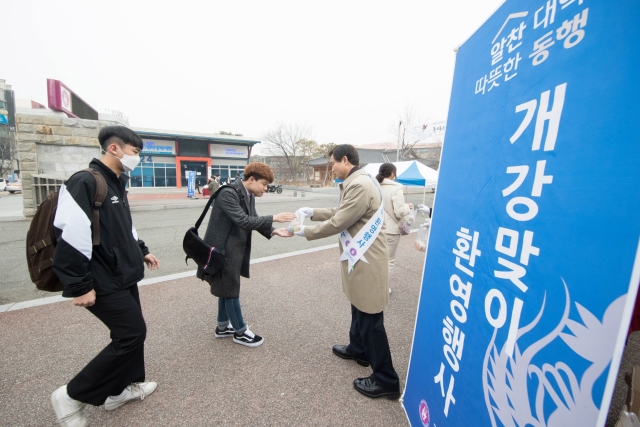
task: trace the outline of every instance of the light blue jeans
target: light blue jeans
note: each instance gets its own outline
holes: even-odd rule
[[[241,306],[240,308],[239,298],[226,298],[218,297],[218,311],[217,324],[220,329],[225,329],[230,321],[232,326],[237,334],[242,334],[247,328],[242,316]]]

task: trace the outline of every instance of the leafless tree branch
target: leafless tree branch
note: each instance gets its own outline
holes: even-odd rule
[[[399,157],[398,161],[418,158],[418,156],[414,150],[415,145],[420,141],[414,138],[407,130],[427,123],[432,118],[430,114],[426,115],[421,114],[417,106],[416,105],[407,103],[401,112],[397,114],[397,119],[390,129],[389,131],[395,136],[395,140],[398,141],[398,135],[399,133],[400,149]]]
[[[307,125],[298,123],[287,124],[283,123],[279,123],[276,127],[263,135],[263,139],[265,142],[266,154],[271,155],[284,157],[288,167],[290,178],[295,179],[303,171],[306,179],[307,175],[305,163],[316,150],[317,144],[312,138],[311,128]]]

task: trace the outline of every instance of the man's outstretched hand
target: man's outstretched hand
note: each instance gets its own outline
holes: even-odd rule
[[[314,208],[304,207],[299,209],[299,210],[303,212],[306,218],[312,218],[314,213]]]
[[[296,215],[293,213],[284,212],[273,216],[273,222],[277,222],[281,223],[290,222],[296,219]]]
[[[279,228],[281,229],[277,229],[272,232],[272,235],[274,235],[282,237],[292,237],[294,233],[290,233],[286,228]]]

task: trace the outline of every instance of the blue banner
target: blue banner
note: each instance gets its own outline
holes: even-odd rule
[[[639,240],[640,236],[640,25],[640,2],[635,0],[514,0],[505,2],[458,50],[448,120],[409,369],[403,403],[411,426],[438,427],[483,426],[532,427],[545,426],[604,426],[640,280]]]
[[[195,193],[195,188],[196,172],[194,171],[188,171],[188,183],[187,187],[188,193],[188,197],[194,197]]]

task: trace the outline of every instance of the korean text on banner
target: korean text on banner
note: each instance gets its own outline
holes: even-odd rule
[[[514,0],[505,2],[470,39],[458,49],[442,163],[403,404],[412,426],[560,426],[601,427],[605,423],[640,277],[640,196],[638,175],[640,159],[640,95],[639,2],[632,0]]]
[[[188,186],[187,184],[188,197],[194,197],[195,193],[195,188],[196,172],[194,171],[189,171],[188,174]]]

